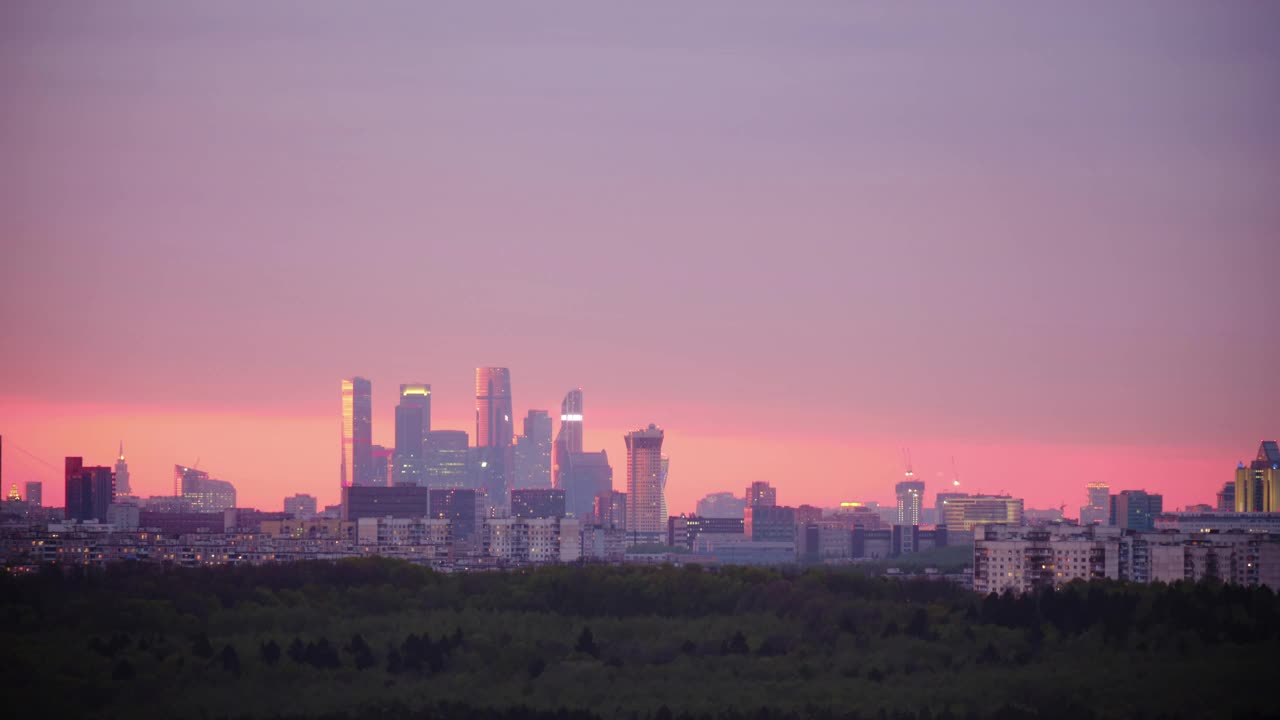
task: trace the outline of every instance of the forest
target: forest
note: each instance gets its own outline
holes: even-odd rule
[[[1264,681],[1280,647],[1280,601],[1271,590],[1209,584],[1137,585],[1097,581],[1021,597],[977,595],[945,582],[877,577],[841,569],[560,566],[501,572],[441,574],[407,562],[374,559],[195,569],[119,564],[99,571],[50,567],[32,576],[0,576],[0,670],[7,705],[27,716],[102,718],[562,718],[881,718],[903,720],[982,718],[1272,718],[1280,709],[1274,690]]]

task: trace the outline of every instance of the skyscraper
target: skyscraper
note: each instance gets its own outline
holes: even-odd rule
[[[29,481],[25,483],[25,501],[32,507],[42,507],[42,483],[37,481]]]
[[[476,446],[505,448],[511,445],[513,437],[512,400],[510,374],[508,368],[494,367],[481,367],[476,369]]]
[[[372,473],[367,484],[376,487],[387,487],[393,485],[394,471],[393,449],[378,445],[371,445]]]
[[[510,374],[508,368],[492,367],[481,367],[476,369],[476,456],[477,483],[484,496],[487,510],[504,509],[508,506],[509,498],[511,451],[513,437],[512,400]]]
[[[1141,490],[1126,490],[1109,497],[1109,513],[1110,525],[1132,530],[1154,530],[1154,518],[1163,511],[1163,497],[1159,494],[1151,494]]]
[[[552,440],[552,419],[546,410],[529,410],[523,422],[523,433],[517,438],[514,453],[513,488],[551,488]]]
[[[395,437],[393,481],[396,486],[415,486],[425,484],[425,440],[430,428],[430,404],[431,392],[430,385],[416,383],[400,385],[400,399],[395,411]]]
[[[469,439],[466,431],[452,430],[433,430],[428,432],[424,444],[424,484],[434,488],[461,488],[467,486],[470,476],[470,469],[468,465],[469,447]]]
[[[555,487],[563,489],[568,468],[569,455],[583,452],[583,393],[581,387],[568,391],[562,402],[560,419],[561,425],[554,442],[553,465],[553,482]]]
[[[574,452],[567,455],[561,468],[560,489],[565,490],[566,500],[566,513],[580,519],[590,518],[594,511],[596,497],[612,492],[612,470],[605,450],[597,452]]]
[[[634,431],[625,435],[627,451],[627,532],[633,543],[661,542],[666,529],[666,518],[663,512],[665,504],[662,484],[663,478],[661,450],[664,437],[663,431],[651,423],[647,428]]]
[[[917,526],[921,524],[921,512],[925,490],[925,483],[914,479],[913,473],[909,470],[906,475],[907,479],[895,485],[895,492],[897,503],[897,525],[912,526]]]
[[[107,518],[107,510],[114,499],[112,468],[104,466],[84,466],[82,457],[66,457],[64,466],[65,490],[65,518],[73,520],[97,520],[104,523]]]
[[[372,455],[371,406],[371,381],[360,377],[342,380],[342,447],[340,483],[341,487],[371,485],[374,474]]]
[[[220,512],[236,506],[236,491],[232,483],[211,478],[209,473],[179,465],[174,465],[175,486],[180,490],[180,495],[186,506],[190,511],[199,513]]]
[[[1079,521],[1081,525],[1098,524],[1109,524],[1110,502],[1109,485],[1104,482],[1089,482],[1086,487],[1088,504],[1081,507]]]
[[[127,496],[132,495],[130,484],[128,467],[123,450],[123,444],[121,440],[119,451],[114,470],[115,474],[115,494],[118,496]]]
[[[777,506],[777,496],[776,489],[771,486],[770,483],[763,481],[754,481],[745,490],[746,506],[750,507],[765,506]]]
[[[1236,512],[1280,512],[1280,448],[1275,441],[1262,441],[1255,459],[1247,465],[1241,462],[1236,471],[1236,484],[1234,496]]]

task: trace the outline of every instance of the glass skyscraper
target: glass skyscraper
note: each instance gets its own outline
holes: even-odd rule
[[[627,451],[627,532],[634,543],[661,542],[666,530],[665,503],[663,495],[663,461],[661,450],[664,437],[663,431],[651,423],[648,428],[634,431],[625,435]]]
[[[509,500],[508,495],[510,480],[511,451],[513,438],[512,401],[510,374],[508,368],[492,367],[476,368],[476,445],[477,449],[476,468],[478,472],[477,488],[483,491],[487,509],[506,508]]]
[[[340,483],[342,487],[373,485],[374,471],[372,454],[371,409],[371,381],[360,377],[342,380],[342,447]]]
[[[476,447],[506,447],[511,445],[513,437],[512,402],[510,374],[508,368],[492,367],[481,367],[476,369]]]
[[[394,484],[398,486],[415,486],[424,484],[425,474],[424,446],[427,434],[430,430],[430,406],[431,390],[430,385],[418,383],[400,385],[400,399],[395,412]]]
[[[513,488],[537,488],[548,489],[552,488],[551,476],[552,462],[552,419],[546,410],[530,410],[523,422],[523,433],[517,438],[514,453]]]
[[[569,459],[572,454],[583,452],[583,393],[581,387],[568,391],[562,402],[560,420],[560,429],[555,438],[553,456],[553,482],[555,487],[564,488],[569,466]]]

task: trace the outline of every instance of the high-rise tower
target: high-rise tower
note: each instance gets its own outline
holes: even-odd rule
[[[513,488],[525,488],[548,489],[552,488],[551,476],[552,462],[552,419],[546,410],[529,410],[523,422],[523,433],[515,440],[514,457]]]
[[[1262,441],[1255,459],[1250,464],[1240,463],[1237,469],[1234,496],[1235,508],[1236,512],[1273,512],[1280,511],[1280,448],[1276,441]]]
[[[905,476],[905,480],[896,484],[895,489],[897,504],[897,524],[907,526],[917,526],[921,524],[921,512],[925,489],[925,483],[914,479],[913,471],[908,470]]]
[[[513,439],[512,402],[510,375],[508,368],[492,367],[481,367],[476,369],[476,465],[479,489],[483,490],[487,509],[505,508],[509,501],[508,493],[510,481],[511,449]]]
[[[568,391],[562,402],[560,418],[561,422],[559,431],[555,438],[553,454],[553,482],[555,487],[564,488],[571,454],[583,452],[583,393],[581,387]]]
[[[374,476],[372,453],[371,410],[371,381],[360,377],[341,380],[342,398],[342,449],[340,482],[342,487],[372,485]]]
[[[627,531],[633,543],[660,542],[666,526],[666,519],[663,515],[664,502],[663,493],[663,465],[661,451],[664,435],[663,431],[651,423],[648,428],[634,431],[625,435],[627,451]]]
[[[492,367],[481,367],[476,369],[476,447],[509,447],[513,438],[512,401],[510,375],[508,368]]]
[[[130,484],[128,467],[123,450],[123,444],[121,440],[117,459],[114,467],[115,479],[115,496],[128,496],[132,495]]]
[[[395,437],[393,482],[398,486],[415,486],[424,484],[425,464],[424,446],[426,435],[430,429],[430,404],[431,392],[430,385],[417,383],[400,385],[400,399],[395,412]]]

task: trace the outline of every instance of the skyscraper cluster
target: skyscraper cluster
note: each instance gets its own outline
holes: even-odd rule
[[[667,511],[664,489],[670,460],[661,456],[662,431],[654,426],[628,434],[628,495],[637,491],[644,502],[638,506],[613,490],[613,471],[605,450],[586,451],[583,444],[584,404],[582,388],[571,389],[562,400],[558,431],[548,410],[530,409],[522,419],[520,435],[516,435],[511,373],[507,367],[477,367],[475,374],[475,410],[474,445],[465,431],[431,429],[431,385],[423,383],[402,384],[395,414],[395,447],[382,451],[372,444],[372,388],[370,380],[356,376],[342,381],[341,487],[417,487],[473,489],[485,515],[499,517],[514,513],[512,499],[514,490],[557,491],[545,497],[563,497],[565,515],[580,518],[605,518],[612,527],[642,521],[645,534],[658,538],[665,530]],[[531,502],[542,502],[544,494],[521,493],[519,512],[528,514]],[[383,469],[382,455],[390,458],[390,470]]]

